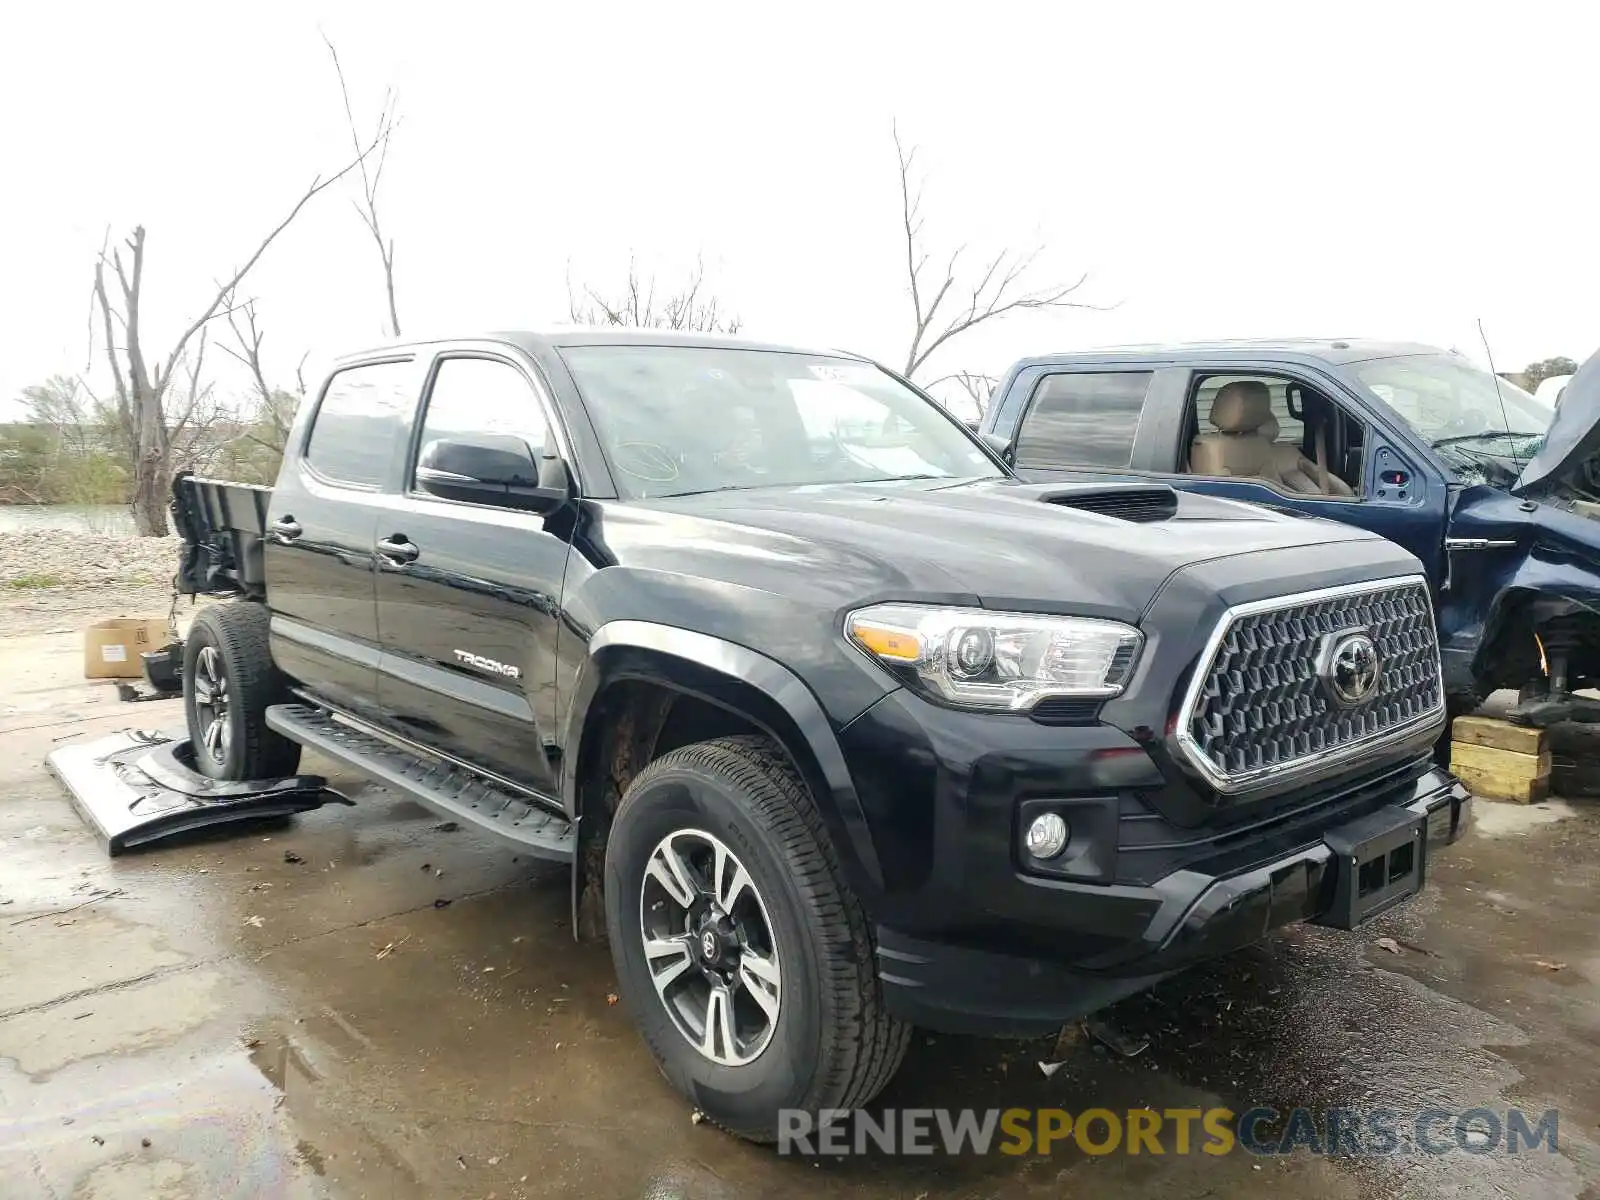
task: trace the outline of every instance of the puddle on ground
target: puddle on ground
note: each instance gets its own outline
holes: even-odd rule
[[[269,1196],[286,1200],[322,1200],[327,1195],[294,1148],[294,1136],[279,1109],[279,1093],[254,1069],[242,1044],[220,1053],[204,1048],[215,1041],[202,1033],[181,1038],[170,1046],[137,1054],[114,1054],[71,1065],[39,1083],[0,1061],[0,1096],[5,1098],[8,1119],[0,1124],[0,1179],[37,1180],[39,1196],[102,1200],[213,1200],[226,1196]]]

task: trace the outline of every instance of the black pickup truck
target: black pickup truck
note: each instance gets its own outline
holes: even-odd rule
[[[905,381],[866,359],[723,339],[612,332],[498,335],[388,347],[343,359],[297,419],[275,489],[181,477],[174,486],[184,592],[238,595],[201,611],[184,646],[184,695],[198,762],[213,777],[239,779],[291,772],[304,745],[522,851],[571,864],[575,929],[604,922],[625,1002],[669,1079],[716,1124],[753,1139],[775,1138],[779,1111],[863,1106],[897,1070],[913,1025],[989,1034],[1035,1035],[1295,920],[1350,927],[1416,892],[1432,855],[1466,826],[1468,797],[1429,755],[1445,716],[1432,607],[1416,558],[1370,533],[1150,484],[1020,481],[986,445]]]

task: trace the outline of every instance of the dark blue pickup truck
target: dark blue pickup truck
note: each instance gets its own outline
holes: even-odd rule
[[[1089,474],[1162,479],[1173,486],[1363,527],[1397,542],[1424,562],[1435,599],[1451,710],[1468,711],[1493,689],[1516,688],[1521,694],[1514,716],[1537,725],[1570,718],[1600,720],[1600,705],[1572,696],[1600,683],[1600,355],[1588,360],[1553,407],[1455,354],[1422,345],[1355,340],[1289,339],[1125,348],[1027,358],[1014,365],[997,389],[980,430],[1025,477],[1042,481]]]

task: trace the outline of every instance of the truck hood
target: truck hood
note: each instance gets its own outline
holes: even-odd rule
[[[1523,470],[1512,492],[1517,495],[1535,496],[1547,491],[1580,468],[1600,449],[1600,352],[1596,352],[1582,366],[1566,386],[1553,420],[1540,448]]]
[[[784,562],[786,586],[809,593],[836,587],[854,600],[923,597],[949,602],[977,602],[994,609],[1058,610],[1135,621],[1174,572],[1204,561],[1268,550],[1357,542],[1368,544],[1345,557],[1355,578],[1371,577],[1374,545],[1393,550],[1371,533],[1341,524],[1292,516],[1251,505],[1149,485],[1121,483],[1029,484],[1014,480],[992,480],[956,485],[938,480],[848,485],[761,488],[649,501],[648,509],[676,524],[678,555],[694,555],[694,569],[733,582],[753,583],[751,561]],[[1326,564],[1337,569],[1342,556],[1334,554]]]

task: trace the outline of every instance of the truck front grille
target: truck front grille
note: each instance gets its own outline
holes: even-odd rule
[[[1236,791],[1262,778],[1296,774],[1333,759],[1345,758],[1437,719],[1443,708],[1440,663],[1429,591],[1419,576],[1264,600],[1228,610],[1215,630],[1178,716],[1179,743],[1188,757],[1219,791]],[[1334,653],[1344,647],[1359,658],[1362,634],[1375,646],[1378,670],[1369,692],[1355,700],[1335,686]]]

